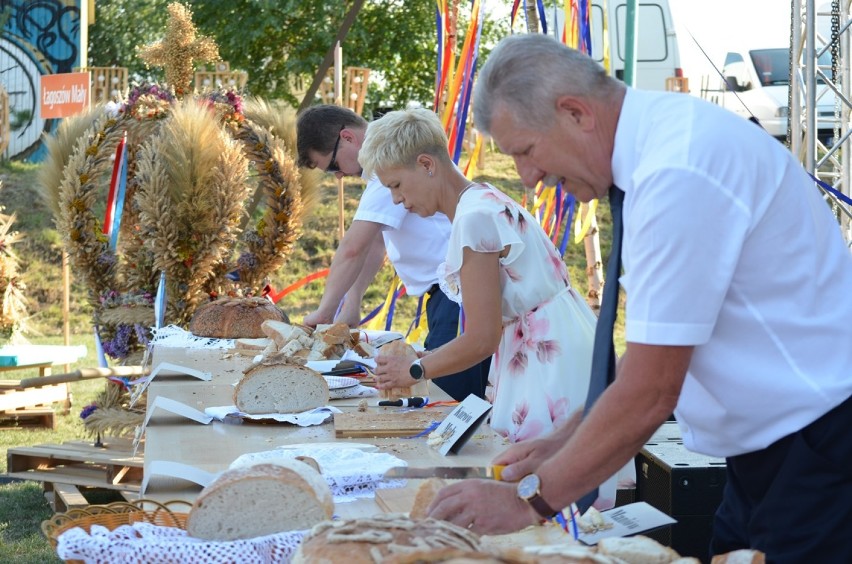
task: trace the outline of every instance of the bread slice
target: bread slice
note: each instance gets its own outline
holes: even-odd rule
[[[282,460],[274,464],[261,464],[248,467],[232,469],[225,472],[199,494],[187,517],[186,528],[190,536],[206,540],[227,541],[252,538],[282,532],[309,529],[318,523],[331,518],[333,514],[333,499],[328,485],[318,472],[303,462]]]
[[[261,330],[264,335],[276,342],[279,348],[284,346],[289,341],[293,338],[292,336],[295,326],[282,321],[267,320],[262,323],[260,327]]]
[[[421,483],[416,492],[411,511],[409,515],[413,519],[422,519],[427,517],[427,512],[428,508],[440,489],[447,485],[446,481],[440,478],[433,477],[425,480]]]
[[[376,357],[377,349],[369,343],[361,341],[357,343],[352,350],[362,358],[371,358]]]
[[[263,351],[272,341],[268,338],[255,338],[249,339],[245,338],[235,339],[235,348],[238,349]]]
[[[765,564],[765,554],[759,550],[747,549],[742,549],[722,554],[713,556],[711,563],[714,564]]]
[[[329,390],[327,382],[320,373],[311,369],[281,353],[278,353],[264,359],[248,368],[236,387],[234,393],[234,401],[237,408],[244,413],[253,414],[278,413],[296,413],[327,405],[329,398]]]
[[[667,547],[648,537],[639,535],[630,537],[613,537],[601,539],[597,545],[599,554],[621,559],[632,564],[668,564],[673,560],[680,558],[679,554],[671,548]]]
[[[348,325],[344,323],[336,323],[328,325],[318,325],[313,336],[320,339],[328,344],[335,345],[351,344],[351,331]]]

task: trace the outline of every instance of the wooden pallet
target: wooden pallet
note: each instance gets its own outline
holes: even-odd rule
[[[131,441],[123,439],[111,439],[104,448],[94,447],[91,441],[71,441],[60,444],[47,444],[28,447],[20,447],[10,448],[7,452],[7,476],[21,479],[44,482],[45,492],[56,491],[56,484],[66,484],[72,486],[108,489],[126,492],[136,492],[140,490],[143,472],[143,456],[141,452],[133,455]]]
[[[50,408],[55,403],[63,403],[64,413],[68,413],[71,406],[71,396],[69,384],[65,383],[21,388],[19,380],[0,380],[0,419],[7,419],[11,416],[20,418],[22,410],[39,409],[43,411]],[[53,416],[40,418],[46,426],[54,427]]]
[[[49,407],[34,407],[11,410],[8,410],[0,412],[0,429],[8,429],[34,427],[38,427],[52,429],[56,429],[55,411]]]

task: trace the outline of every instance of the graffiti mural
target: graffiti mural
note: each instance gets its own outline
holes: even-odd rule
[[[0,0],[0,23],[5,22],[0,33],[0,81],[9,95],[11,132],[8,148],[3,156],[8,158],[41,161],[45,153],[41,140],[42,133],[51,133],[58,125],[57,120],[42,120],[38,111],[40,75],[72,72],[75,67],[86,66],[79,59],[80,27],[80,2],[84,0]]]

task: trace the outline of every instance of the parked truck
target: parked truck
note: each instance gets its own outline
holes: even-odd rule
[[[772,135],[782,141],[786,139],[788,124],[788,100],[790,81],[790,58],[789,49],[785,48],[767,48],[728,52],[721,72],[723,77],[720,88],[710,96],[710,100],[746,118],[755,118]],[[832,140],[835,122],[835,97],[823,82],[819,80],[817,95],[817,118],[818,138],[826,145]],[[825,74],[830,77],[831,59],[827,51],[818,61]],[[798,109],[794,115],[799,115]]]

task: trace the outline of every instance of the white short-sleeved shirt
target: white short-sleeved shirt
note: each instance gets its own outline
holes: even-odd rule
[[[844,243],[837,223],[812,180],[787,149],[754,124],[726,110],[687,95],[628,90],[618,123],[612,165],[615,184],[625,191],[624,273],[620,279],[626,291],[626,339],[633,343],[695,346],[694,352],[676,412],[687,448],[715,456],[731,456],[760,449],[814,421],[852,395],[852,256]]]
[[[451,223],[445,214],[438,213],[430,217],[424,218],[407,211],[404,206],[394,204],[390,190],[382,185],[376,175],[369,179],[353,219],[355,221],[369,221],[383,225],[383,236],[388,257],[406,288],[408,294],[418,296],[423,294],[438,281],[437,268],[444,260],[451,231]]]

